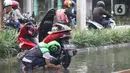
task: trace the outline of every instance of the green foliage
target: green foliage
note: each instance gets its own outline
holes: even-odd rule
[[[0,57],[8,57],[13,55],[15,50],[18,48],[17,39],[17,31],[13,29],[8,29],[10,30],[7,30],[3,32],[1,30],[0,35]]]
[[[79,47],[93,47],[102,45],[102,46],[106,45],[115,44],[122,43],[126,43],[130,42],[130,29],[114,29],[116,30],[109,29],[106,29],[102,30],[90,30],[78,31],[80,30],[76,31],[73,31],[72,40],[71,39],[72,43],[73,43],[77,45]]]
[[[125,15],[127,16],[114,16],[114,18],[116,22],[117,25],[128,25],[130,22],[130,15]]]

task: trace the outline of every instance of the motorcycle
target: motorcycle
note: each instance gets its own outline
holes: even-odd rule
[[[57,64],[61,63],[62,64],[64,68],[66,68],[70,65],[71,59],[72,56],[76,55],[77,51],[78,50],[73,49],[76,48],[72,45],[71,45],[69,40],[71,37],[71,28],[65,25],[58,23],[53,24],[54,17],[55,15],[55,11],[54,9],[50,9],[46,14],[38,27],[36,27],[38,30],[39,34],[37,34],[37,33],[32,36],[29,36],[29,34],[33,35],[31,34],[35,31],[34,28],[28,29],[29,30],[25,29],[29,27],[25,27],[28,25],[32,25],[30,23],[21,28],[20,33],[18,37],[18,43],[22,51],[23,50],[28,50],[37,45],[37,43],[39,42],[43,42],[48,43],[51,41],[55,40],[59,42],[60,43],[62,47],[60,51],[60,53],[54,55],[53,53],[53,56],[57,58]],[[36,42],[37,41],[28,40],[29,38],[33,39],[33,40],[37,38],[38,40],[38,42]],[[26,35],[25,34],[26,32],[27,36],[26,38],[22,36]],[[21,58],[20,56],[19,60]]]
[[[87,19],[86,24],[87,27],[88,25],[88,29],[100,29],[109,28],[114,29],[114,28],[116,25],[115,21],[111,18],[109,18],[105,15],[103,15],[103,17],[104,19],[109,21],[110,23],[104,26],[103,25],[89,19]]]
[[[76,55],[77,51],[78,50],[73,49],[75,48],[74,45],[71,44],[69,40],[70,40],[71,36],[71,28],[68,26],[63,24],[57,23],[55,23],[52,29],[52,32],[49,32],[49,35],[42,41],[46,42],[50,42],[47,40],[53,37],[52,36],[56,38],[55,40],[59,42],[61,45],[61,50],[59,54],[57,56],[57,54],[53,56],[55,57],[59,60],[57,60],[58,62],[56,63],[61,63],[64,68],[66,68],[70,65],[71,61],[71,57],[75,55]],[[54,38],[53,39],[54,41]]]
[[[54,58],[55,56],[58,60],[57,61],[62,64],[64,68],[66,68],[70,65],[71,61],[71,57],[75,55],[76,55],[77,51],[78,50],[73,49],[76,48],[71,44],[69,40],[70,40],[71,36],[71,31],[72,31],[70,27],[66,25],[58,23],[55,23],[53,24],[55,14],[55,10],[53,9],[49,11],[44,17],[41,23],[40,24],[39,39],[40,43],[42,41],[46,43],[50,43],[49,42],[54,40],[58,41],[61,45],[62,47],[60,53],[58,55],[54,55]]]

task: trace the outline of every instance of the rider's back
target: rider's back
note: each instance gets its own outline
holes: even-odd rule
[[[104,18],[102,16],[104,13],[104,9],[101,7],[95,7],[93,11],[93,20],[96,21],[100,21]]]
[[[60,9],[56,11],[56,17],[58,22],[63,23],[65,24],[69,22],[67,15],[65,13],[65,9]]]

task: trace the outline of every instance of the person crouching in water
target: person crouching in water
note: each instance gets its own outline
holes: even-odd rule
[[[19,22],[17,17],[12,7],[12,1],[4,1],[4,13],[3,22],[6,26],[10,26],[13,27],[18,28],[18,32],[20,30],[20,26],[21,26],[20,22]]]
[[[61,47],[61,45],[56,41],[52,41],[47,44],[42,42],[41,42],[36,46],[29,50],[22,59],[22,61],[24,65],[23,69],[24,73],[33,73],[33,69],[37,67],[45,67],[45,66],[49,68],[54,68],[59,69],[63,66],[59,64],[56,64],[52,63],[52,59],[54,62],[54,58],[55,60],[56,58],[52,56],[52,55],[60,53]]]

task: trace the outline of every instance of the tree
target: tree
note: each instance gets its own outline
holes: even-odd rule
[[[2,19],[2,0],[0,0],[0,27],[1,29]]]

